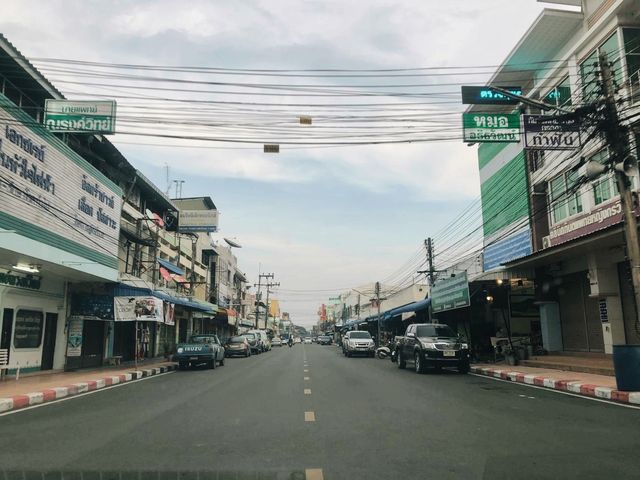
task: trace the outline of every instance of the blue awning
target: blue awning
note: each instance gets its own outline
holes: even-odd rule
[[[176,265],[166,260],[159,258],[158,259],[158,263],[169,271],[175,274],[180,275],[185,275],[185,271]]]
[[[153,290],[146,288],[136,287],[120,283],[114,287],[113,294],[115,296],[153,296],[162,300],[196,310],[212,314],[215,314],[217,310],[217,305],[202,301],[198,301],[183,297],[179,297],[172,295],[167,292],[159,290]]]
[[[384,312],[383,317],[383,321],[389,320],[391,318],[398,315],[409,312],[416,312],[427,309],[431,302],[431,298],[427,298],[422,300],[421,300]]]

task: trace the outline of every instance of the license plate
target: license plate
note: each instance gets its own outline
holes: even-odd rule
[[[455,352],[456,351],[446,350],[443,352],[443,356],[448,357],[455,357]]]
[[[198,360],[198,357],[190,357],[189,359],[192,361]]]

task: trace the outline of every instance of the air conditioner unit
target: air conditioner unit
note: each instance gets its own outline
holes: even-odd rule
[[[551,244],[550,236],[546,236],[542,238],[542,249],[550,248]]]

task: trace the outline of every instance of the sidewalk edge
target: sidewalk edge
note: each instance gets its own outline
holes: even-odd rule
[[[110,376],[103,377],[72,384],[65,386],[53,387],[30,393],[2,398],[0,398],[0,413],[4,413],[35,405],[51,402],[62,398],[71,397],[79,394],[101,389],[120,384],[176,370],[178,364],[173,364],[141,370],[128,372]]]
[[[640,405],[640,392],[633,392],[619,391],[613,388],[584,383],[574,380],[559,380],[554,378],[537,376],[534,374],[527,374],[516,371],[495,369],[471,366],[471,373],[523,384],[539,386],[544,388],[567,392],[589,397],[608,400],[619,403],[633,405]]]

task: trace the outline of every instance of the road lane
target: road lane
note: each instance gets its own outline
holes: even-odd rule
[[[457,373],[417,375],[411,371],[400,371],[388,360],[343,357],[337,347],[313,344],[284,348],[246,359],[229,359],[223,368],[179,372],[68,401],[0,418],[0,465],[6,469],[94,471],[232,471],[277,473],[277,478],[300,478],[304,471],[322,471],[325,479],[380,478],[624,478],[636,473],[635,456],[640,446],[640,417],[637,411]],[[305,421],[306,412],[312,412],[314,421]]]

